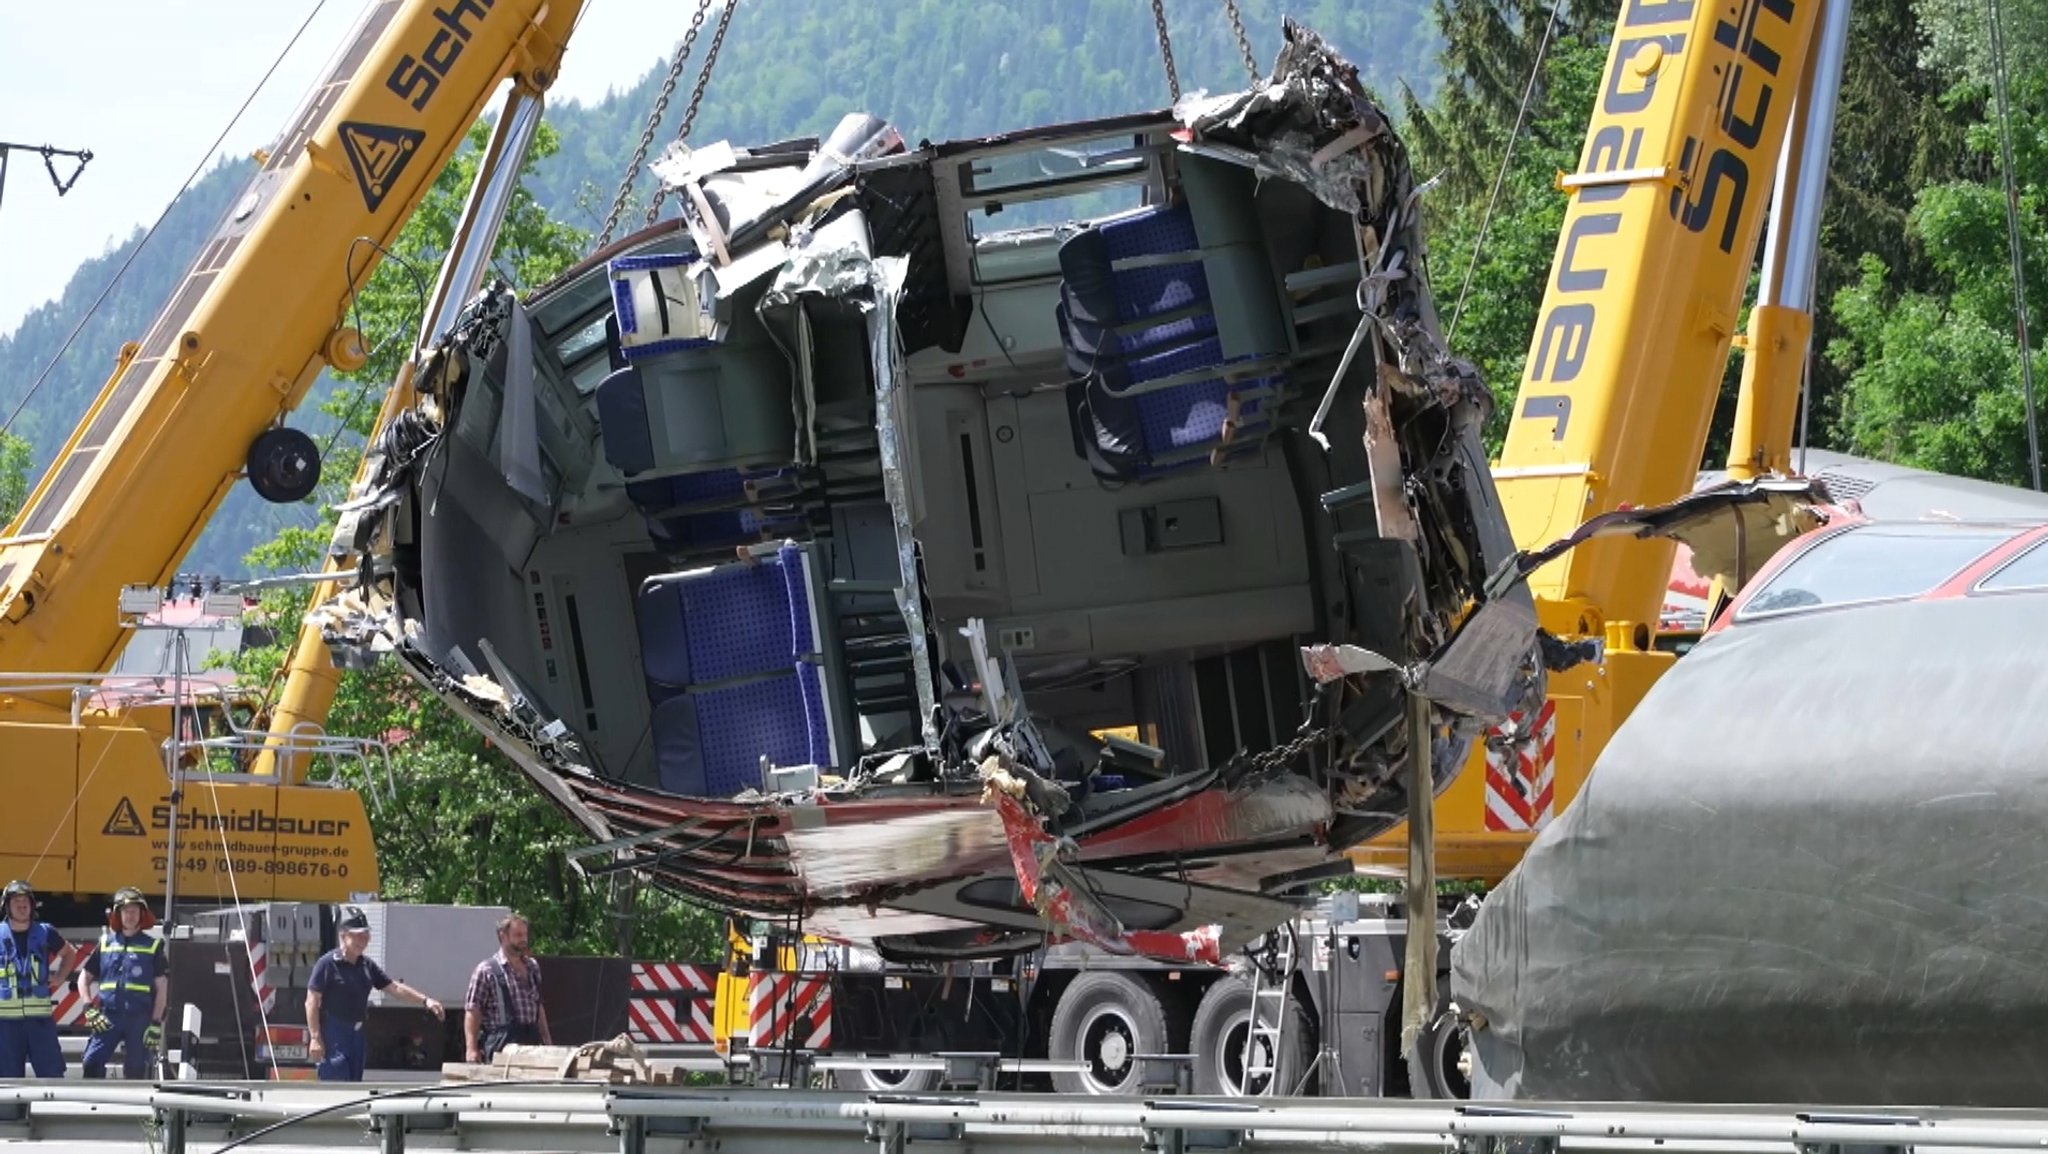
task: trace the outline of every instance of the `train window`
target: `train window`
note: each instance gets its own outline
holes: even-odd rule
[[[2012,534],[2010,528],[1959,525],[1948,523],[1864,524],[1816,543],[1774,575],[1739,612],[1737,621],[1832,606],[1913,597],[1941,585]]]
[[[2024,552],[2000,566],[1977,584],[1976,591],[1997,592],[2048,589],[2048,541],[2030,547]]]

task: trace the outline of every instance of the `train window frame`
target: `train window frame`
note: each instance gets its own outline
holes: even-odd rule
[[[1965,522],[1902,521],[1898,522],[1861,522],[1817,540],[1768,576],[1746,599],[1734,616],[1735,623],[1774,619],[1853,606],[1905,601],[1924,597],[1954,580],[2013,539],[2012,528]],[[1860,543],[1905,538],[1945,538],[1962,541],[1976,541],[1977,547],[1957,563],[1939,570],[1931,579],[1916,579],[1910,589],[1887,590],[1870,595],[1778,607],[1759,607],[1759,603],[1784,582],[1799,575],[1808,562],[1825,553],[1830,561],[1840,556],[1844,540],[1854,538]],[[1900,571],[1896,564],[1868,566],[1867,571],[1890,575]]]

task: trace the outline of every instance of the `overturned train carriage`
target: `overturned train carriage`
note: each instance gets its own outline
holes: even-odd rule
[[[1511,551],[1479,439],[1489,400],[1475,372],[1446,352],[1422,276],[1417,200],[1401,146],[1345,62],[1293,25],[1273,77],[1258,89],[1143,115],[910,149],[880,120],[850,115],[830,140],[676,153],[658,166],[684,216],[624,239],[524,301],[487,291],[432,351],[418,375],[420,402],[386,430],[346,531],[374,581],[319,609],[332,645],[391,649],[608,847],[592,868],[635,868],[689,897],[873,944],[897,958],[990,955],[1039,945],[1045,930],[1141,951],[1234,944],[1288,916],[1307,881],[1350,868],[1337,851],[1390,828],[1402,816],[1409,743],[1404,682],[1392,673],[1313,683],[1301,647],[1350,644],[1390,657],[1438,687],[1431,762],[1441,786],[1477,732],[1541,688],[1526,593],[1475,611],[1488,571]]]

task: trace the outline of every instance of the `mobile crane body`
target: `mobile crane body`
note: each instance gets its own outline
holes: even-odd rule
[[[1848,0],[1753,0],[1734,9],[1672,0],[1622,5],[1577,171],[1558,182],[1569,201],[1504,447],[1493,473],[1517,543],[1530,549],[1564,537],[1596,514],[1671,502],[1693,487],[1769,205],[1777,216],[1765,247],[1761,297],[1750,313],[1730,473],[1738,481],[1788,469],[1808,340],[1819,214],[1848,22]],[[1672,540],[1589,540],[1531,575],[1540,624],[1562,638],[1600,638],[1605,656],[1552,676],[1543,713],[1480,747],[1437,801],[1436,849],[1441,876],[1498,881],[1518,862],[1538,829],[1572,800],[1613,732],[1676,658],[1653,643],[1674,560]],[[1385,871],[1405,863],[1405,825],[1352,854],[1362,866]]]
[[[269,499],[300,500],[318,479],[318,457],[309,440],[281,427],[324,369],[354,370],[366,363],[365,336],[349,326],[351,301],[504,80],[530,98],[551,84],[581,4],[537,0],[375,0],[212,236],[146,336],[124,347],[111,376],[0,542],[0,765],[15,783],[0,874],[24,877],[46,894],[97,895],[133,884],[197,896],[329,900],[377,888],[378,878],[363,802],[355,791],[308,783],[304,760],[279,773],[194,773],[175,802],[163,750],[179,700],[148,707],[82,708],[127,640],[115,604],[126,586],[164,586],[232,485],[244,475]],[[176,831],[192,837],[189,853],[175,852]]]

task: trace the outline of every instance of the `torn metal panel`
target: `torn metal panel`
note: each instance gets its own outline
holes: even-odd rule
[[[920,713],[920,732],[927,748],[938,743],[934,680],[927,647],[922,643],[928,628],[924,617],[918,548],[912,525],[919,512],[908,477],[908,441],[914,437],[900,345],[895,336],[894,319],[906,265],[901,259],[887,258],[875,263],[874,298],[867,314],[876,393],[875,418],[882,477],[892,518],[899,585],[894,593],[899,613],[916,644],[910,646]]]
[[[1013,795],[1001,785],[1001,771],[990,777],[1020,886],[1025,897],[1057,933],[1120,954],[1131,954],[1164,960],[1220,965],[1222,956],[1217,926],[1209,926],[1181,933],[1127,928],[1103,902],[1094,897],[1080,873],[1062,861],[1059,845],[1042,831]]]
[[[531,327],[523,306],[513,297],[507,325],[505,396],[495,449],[506,483],[517,493],[538,505],[549,504],[540,465],[541,448],[538,438]]]
[[[1826,522],[1828,497],[1824,482],[1806,479],[1769,477],[1750,481],[1727,482],[1693,492],[1663,505],[1619,509],[1588,519],[1571,534],[1541,548],[1518,552],[1504,562],[1488,584],[1495,594],[1512,587],[1549,562],[1585,541],[1611,536],[1666,537],[1685,543],[1692,551],[1694,570],[1703,576],[1722,579],[1732,589],[1738,589],[1786,544]]]
[[[1301,647],[1304,669],[1318,685],[1380,673],[1397,673],[1403,685],[1449,710],[1483,719],[1500,718],[1532,697],[1539,682],[1530,663],[1530,640],[1538,632],[1531,607],[1515,600],[1493,600],[1480,605],[1458,628],[1451,640],[1426,660],[1404,663],[1357,646],[1321,644]]]
[[[1369,196],[1388,175],[1369,150],[1377,143],[1394,140],[1390,126],[1365,94],[1356,69],[1311,32],[1289,19],[1283,29],[1283,45],[1269,80],[1245,92],[1214,96],[1193,93],[1176,104],[1173,115],[1201,140],[1196,146],[1240,163],[1250,163],[1263,177],[1284,179],[1305,186],[1331,207],[1356,215],[1367,206]]]

